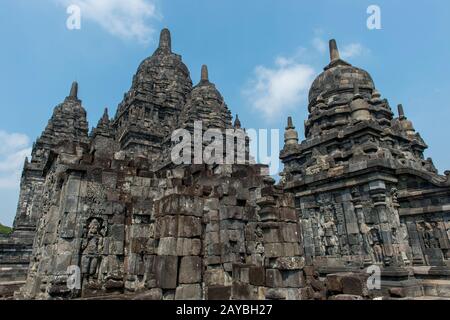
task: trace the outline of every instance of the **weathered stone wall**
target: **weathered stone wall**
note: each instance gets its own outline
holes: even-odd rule
[[[121,293],[140,294],[153,299],[186,299],[223,298],[230,299],[285,298],[298,299],[307,297],[305,278],[303,272],[304,263],[300,227],[295,215],[292,197],[285,197],[281,190],[273,187],[273,180],[261,175],[261,166],[243,165],[189,166],[151,173],[140,170],[133,161],[114,160],[108,169],[95,166],[103,162],[94,160],[91,166],[75,165],[74,158],[65,153],[56,159],[46,177],[43,214],[39,225],[27,284],[21,292],[26,298],[87,297]],[[70,290],[67,285],[71,266],[79,266],[81,273],[81,290]]]
[[[450,189],[434,185],[427,181],[420,178],[406,180],[402,183],[403,187],[403,191],[399,192],[398,200],[400,204],[399,212],[402,223],[406,225],[409,235],[409,239],[415,264],[420,265],[447,266],[450,264],[450,203]],[[417,190],[418,185],[423,187]]]
[[[297,203],[299,209],[304,239],[306,256],[316,261],[320,265],[341,267],[351,265],[363,267],[374,264],[403,266],[411,261],[411,250],[408,244],[406,227],[400,223],[398,215],[397,204],[384,181],[375,181],[371,183],[305,196],[299,196]]]

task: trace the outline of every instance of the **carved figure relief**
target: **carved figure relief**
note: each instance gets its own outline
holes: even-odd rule
[[[370,230],[371,239],[370,240],[372,247],[373,251],[374,259],[376,263],[383,263],[384,256],[383,251],[382,243],[383,243],[380,235],[378,229],[374,228]]]
[[[337,255],[339,250],[337,234],[338,234],[336,225],[334,221],[334,216],[332,208],[329,204],[323,208],[323,222],[322,226],[324,230],[325,240],[324,242],[326,250],[326,255]]]
[[[82,272],[90,282],[93,279],[97,279],[98,274],[98,270],[101,262],[101,255],[103,251],[104,237],[106,236],[106,232],[101,219],[97,218],[90,219],[88,222],[86,233],[81,246],[82,252],[81,266]]]

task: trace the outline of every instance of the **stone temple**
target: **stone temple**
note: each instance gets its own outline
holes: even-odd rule
[[[200,82],[193,86],[188,69],[179,55],[172,52],[170,32],[164,28],[155,53],[142,62],[114,116],[110,119],[107,109],[95,128],[89,131],[85,110],[78,96],[78,84],[74,83],[67,98],[55,108],[46,128],[33,146],[31,159],[25,161],[13,235],[0,239],[0,296],[21,299],[285,299],[293,300],[322,299],[370,299],[381,296],[391,299],[409,299],[423,297],[450,298],[450,170],[440,176],[430,159],[423,158],[427,146],[400,105],[396,117],[388,102],[378,91],[369,73],[341,60],[335,40],[330,41],[330,62],[312,84],[309,95],[309,116],[305,123],[305,139],[300,142],[292,118],[287,121],[284,146],[280,154],[284,169],[279,183],[267,175],[267,166],[252,163],[248,155],[248,145],[244,143],[245,162],[233,164],[176,164],[171,161],[171,133],[180,127],[194,133],[194,121],[203,121],[203,130],[214,128],[224,135],[230,130],[245,132],[238,118],[233,123],[231,114],[204,65]],[[242,148],[233,140],[234,149]]]

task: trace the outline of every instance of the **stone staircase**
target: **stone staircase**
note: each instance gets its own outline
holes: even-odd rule
[[[422,266],[420,267],[413,267],[415,276],[421,283],[424,293],[424,297],[429,297],[450,298],[450,267],[436,267]]]
[[[0,298],[5,298],[12,297],[15,291],[16,291],[25,283],[32,249],[33,238],[27,231],[15,231],[11,236],[0,238]]]

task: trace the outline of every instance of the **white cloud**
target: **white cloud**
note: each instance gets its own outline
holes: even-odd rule
[[[274,66],[270,67],[264,66],[259,66],[255,67],[252,77],[248,82],[243,92],[248,102],[255,110],[260,112],[264,116],[266,120],[270,121],[277,118],[288,110],[301,104],[306,103],[308,91],[316,73],[314,67],[309,63],[305,63],[305,61],[311,61],[311,58],[317,56],[317,52],[322,55],[328,53],[328,42],[323,39],[322,30],[316,30],[310,48],[299,48],[293,56],[278,56],[275,60]],[[343,44],[340,49],[340,54],[342,59],[347,59],[371,52],[360,43]]]
[[[109,33],[115,36],[126,39],[135,39],[143,43],[149,42],[152,38],[155,31],[151,24],[152,21],[161,18],[158,12],[155,4],[156,0],[53,0],[64,6],[76,5],[80,7],[81,11],[81,28],[83,28],[83,19],[92,21],[98,24]]]
[[[328,46],[326,42],[322,39],[319,37],[315,37],[312,42],[313,43],[313,47],[320,53],[323,54],[327,52],[327,48]]]
[[[0,189],[17,189],[20,183],[20,178],[23,167],[24,159],[31,154],[30,141],[26,135],[18,133],[8,133],[0,129]]]
[[[359,56],[365,51],[367,50],[359,43],[353,43],[346,45],[341,49],[340,50],[340,54],[342,59],[346,59],[354,57]]]
[[[315,74],[315,70],[310,65],[299,63],[297,57],[284,57],[280,56],[275,61],[274,67],[257,66],[254,71],[254,78],[250,80],[244,92],[244,94],[253,108],[262,113],[269,122],[276,117],[299,104],[306,98],[308,90]]]

